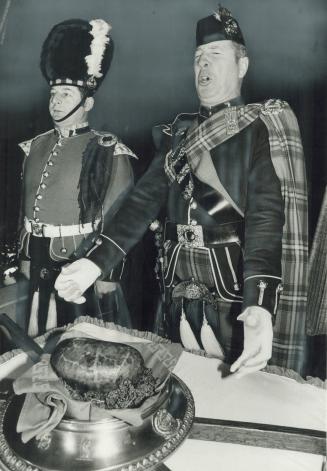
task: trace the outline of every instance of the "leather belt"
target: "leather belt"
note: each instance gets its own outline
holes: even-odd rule
[[[42,222],[37,223],[29,220],[25,217],[24,224],[26,231],[34,236],[39,237],[46,237],[50,238],[59,237],[75,236],[76,235],[88,234],[94,231],[97,227],[100,221],[100,219],[96,220],[94,224],[90,223],[71,225],[61,225],[57,226],[49,224],[41,223]]]
[[[243,222],[228,223],[215,226],[216,227],[197,225],[185,225],[166,222],[165,229],[165,239],[179,242],[182,245],[186,247],[204,247],[210,245],[215,245],[233,243],[240,243],[240,236],[238,235],[241,231]]]

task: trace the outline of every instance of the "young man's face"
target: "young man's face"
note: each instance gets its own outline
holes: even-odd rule
[[[65,116],[72,110],[81,102],[82,96],[80,89],[78,87],[67,85],[59,85],[51,87],[49,105],[49,111],[51,116],[54,121],[62,119]],[[84,120],[87,113],[83,105],[82,105],[71,116],[61,122],[63,125],[67,126],[77,124],[83,120]]]
[[[236,57],[234,45],[231,40],[224,40],[213,42],[199,46],[195,52],[194,64],[195,82],[198,96],[202,105],[207,106],[214,106],[236,97],[240,95],[240,91],[242,79],[245,74],[244,70],[244,63],[242,66],[242,59],[238,61]]]

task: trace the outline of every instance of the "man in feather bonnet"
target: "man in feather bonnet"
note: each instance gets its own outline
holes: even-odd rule
[[[110,274],[109,281],[100,281],[85,294],[87,303],[80,307],[65,301],[57,296],[53,289],[56,278],[67,263],[80,257],[79,249],[83,240],[84,254],[91,251],[101,242],[98,236],[102,227],[111,217],[133,185],[133,173],[130,161],[136,155],[111,133],[94,131],[89,127],[88,115],[94,104],[94,95],[109,69],[113,53],[113,41],[109,34],[112,27],[102,19],[87,21],[73,18],[55,25],[44,42],[41,55],[41,70],[50,87],[49,111],[54,124],[54,128],[20,144],[25,154],[23,177],[23,195],[20,240],[20,253],[22,270],[30,280],[29,287],[30,314],[26,322],[28,333],[33,336],[42,333],[50,327],[63,325],[73,321],[78,316],[84,314],[111,320],[126,326],[130,325],[127,309],[120,309],[120,318],[112,309],[118,302],[108,302],[107,294],[111,293],[110,299],[122,292],[115,282],[120,280],[123,271],[122,266]],[[86,261],[83,271],[84,275],[94,271],[94,264]]]

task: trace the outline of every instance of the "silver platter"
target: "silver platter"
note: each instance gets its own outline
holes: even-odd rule
[[[137,427],[131,426],[117,419],[108,419],[97,422],[83,422],[64,419],[54,430],[39,440],[33,439],[24,445],[16,431],[16,426],[24,397],[13,396],[9,400],[0,402],[0,466],[3,471],[65,471],[69,470],[78,471],[131,471],[152,470],[177,448],[185,438],[191,428],[194,417],[194,402],[191,393],[185,384],[177,377],[172,375],[156,409],[149,412],[143,421],[142,425]]]

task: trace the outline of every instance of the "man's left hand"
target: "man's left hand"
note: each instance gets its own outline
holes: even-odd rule
[[[231,365],[230,370],[238,378],[250,373],[260,370],[265,367],[272,354],[272,347],[273,331],[271,317],[270,313],[267,310],[257,306],[249,306],[242,314],[238,316],[238,320],[244,321],[244,348],[240,357]]]
[[[63,267],[55,283],[55,288],[58,292],[59,296],[68,302],[73,302],[80,305],[86,301],[85,297],[81,295],[86,291],[86,289],[94,283],[101,274],[100,268],[93,262],[85,258],[82,258],[69,265]]]

